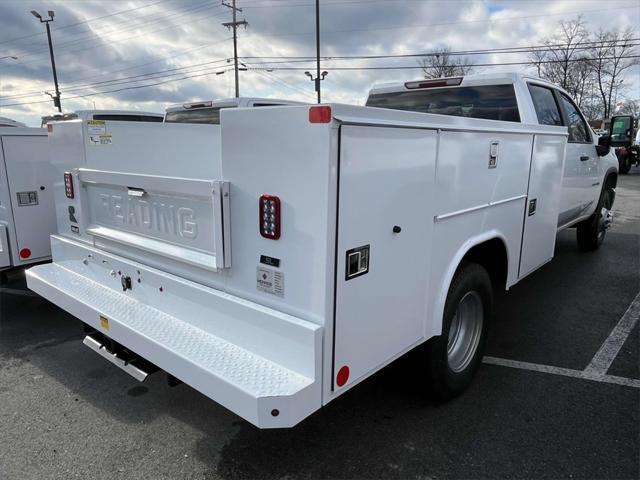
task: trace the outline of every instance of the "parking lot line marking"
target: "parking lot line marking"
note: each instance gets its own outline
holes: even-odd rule
[[[29,290],[25,290],[17,289],[12,288],[0,287],[0,294],[5,294],[16,295],[34,297],[39,297],[36,293]]]
[[[586,368],[584,372],[603,375],[608,371],[623,345],[640,318],[640,293],[638,293],[626,311]]]
[[[551,374],[558,375],[603,383],[607,383],[636,388],[640,388],[640,380],[597,373],[570,369],[559,367],[512,360],[494,357],[486,356],[483,359],[483,363],[493,365]]]

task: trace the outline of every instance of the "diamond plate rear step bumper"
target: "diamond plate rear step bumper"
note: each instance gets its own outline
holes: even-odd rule
[[[157,308],[158,302],[146,303],[134,297],[135,291],[121,292],[90,279],[96,276],[96,268],[83,264],[81,254],[76,260],[66,261],[63,266],[57,263],[36,266],[26,271],[29,288],[154,364],[260,428],[280,428],[293,426],[321,406],[320,370],[322,330],[320,326],[208,288],[194,287],[193,298],[185,301],[185,318],[181,319]],[[220,334],[195,325],[189,314],[199,313],[190,302],[209,306],[213,326],[221,325]],[[102,253],[92,247],[75,245],[74,250],[90,251],[99,265],[102,257],[107,257],[112,266],[116,260],[121,263],[115,268],[133,268],[141,270],[145,267],[134,262]],[[53,237],[53,251],[68,250],[71,242]],[[222,334],[247,341],[242,346],[222,338]],[[171,290],[170,275],[160,273],[167,288]],[[173,281],[185,288],[185,281],[174,276]],[[147,268],[145,279],[154,275],[154,271]],[[85,275],[74,270],[88,269]],[[241,331],[232,332],[235,325]]]

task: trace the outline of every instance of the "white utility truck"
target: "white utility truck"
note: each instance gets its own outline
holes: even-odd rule
[[[245,97],[233,98],[199,102],[194,102],[170,106],[166,108],[164,121],[167,123],[180,123],[211,124],[220,125],[220,114],[221,110],[231,108],[253,108],[284,105],[301,105],[305,104],[301,102],[269,98]]]
[[[141,381],[154,369],[164,370],[261,428],[291,427],[406,352],[419,346],[429,367],[427,380],[441,398],[451,398],[465,390],[480,362],[491,313],[493,288],[508,288],[553,258],[556,230],[578,223],[582,247],[596,248],[602,240],[616,176],[615,158],[609,155],[606,137],[595,145],[581,115],[561,90],[537,79],[507,74],[478,80],[473,78],[420,81],[372,92],[368,103],[381,103],[383,93],[388,108],[421,109],[419,95],[439,91],[448,98],[462,93],[462,106],[438,114],[333,104],[222,110],[221,118],[221,156],[206,143],[215,125],[137,124],[106,123],[113,140],[107,145],[93,145],[81,120],[55,124],[50,135],[56,169],[66,188],[56,190],[59,234],[52,237],[53,263],[29,269],[28,286],[87,324],[85,344]],[[85,161],[77,165],[75,152],[81,151]],[[70,206],[77,212],[73,219],[66,214]]]
[[[20,126],[0,126],[0,270],[23,266],[50,259],[50,236],[57,231],[54,204],[53,184],[54,174],[49,159],[48,141],[46,129]]]

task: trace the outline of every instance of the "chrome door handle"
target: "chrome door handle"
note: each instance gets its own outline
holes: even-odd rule
[[[580,157],[580,161],[586,161],[590,159],[590,157],[586,155],[584,155]]]

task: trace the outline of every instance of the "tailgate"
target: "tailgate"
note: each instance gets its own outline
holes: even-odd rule
[[[126,255],[128,251],[137,257],[140,252],[144,252],[213,271],[230,266],[229,215],[229,183],[223,181],[115,172],[80,168],[74,172],[81,189],[82,222],[85,233],[93,237],[95,245],[106,250],[117,248],[119,253]]]

